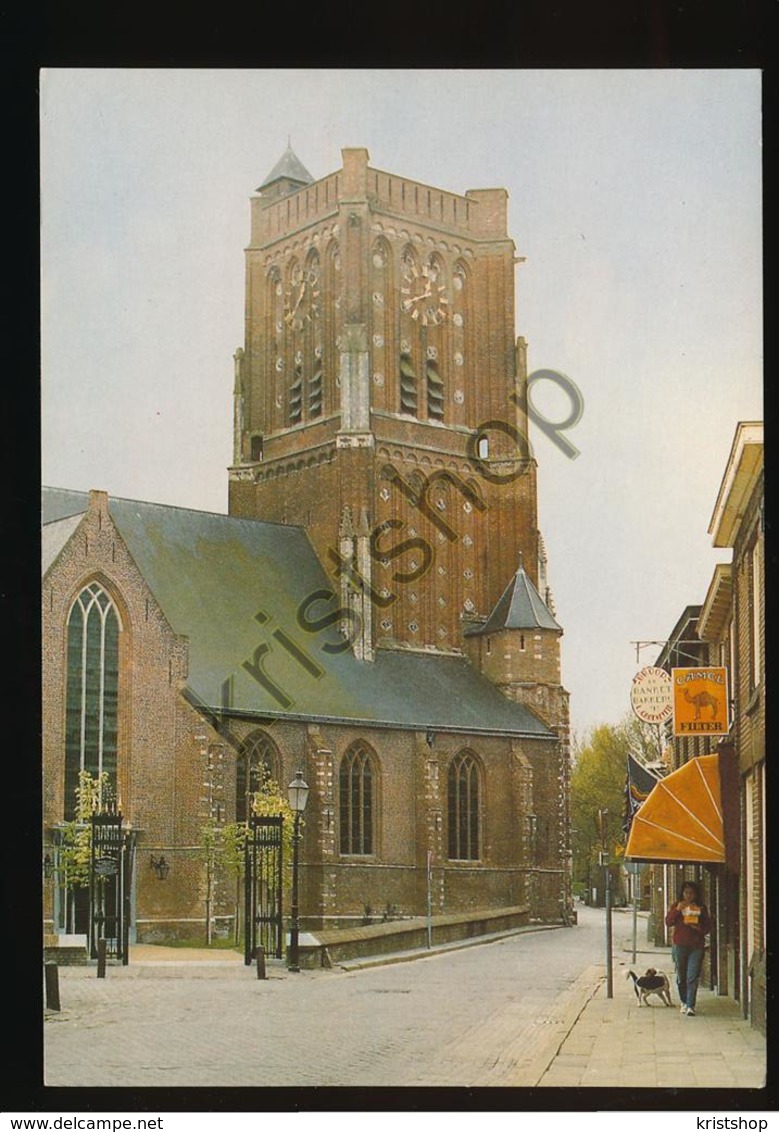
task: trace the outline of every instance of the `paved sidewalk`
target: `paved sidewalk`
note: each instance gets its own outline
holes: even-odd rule
[[[536,1083],[541,1087],[629,1087],[759,1089],[766,1084],[766,1039],[741,1017],[740,1009],[732,1000],[705,989],[699,989],[695,1017],[681,1016],[669,949],[638,943],[635,965],[632,961],[632,941],[628,941],[614,951],[613,998],[607,998],[605,961],[599,972],[600,985],[584,1002],[581,1010],[545,1071]],[[624,974],[631,967],[639,974],[650,965],[668,973],[674,1006],[670,1009],[653,996],[648,1006],[639,1007],[632,983]]]

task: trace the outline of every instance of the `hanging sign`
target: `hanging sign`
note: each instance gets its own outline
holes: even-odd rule
[[[726,667],[702,667],[698,668],[673,668],[672,673],[674,732],[676,737],[700,734],[713,735],[727,735],[729,731],[727,672]]]
[[[118,862],[116,858],[107,856],[96,857],[94,864],[94,871],[97,877],[109,877],[118,874]]]
[[[673,711],[671,677],[663,668],[648,666],[640,670],[633,678],[630,696],[632,709],[637,718],[648,723],[660,724],[670,719]]]

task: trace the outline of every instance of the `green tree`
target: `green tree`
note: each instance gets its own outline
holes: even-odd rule
[[[106,772],[93,777],[87,770],[80,770],[76,790],[76,815],[74,819],[61,825],[60,865],[62,882],[66,888],[72,889],[88,887],[90,879],[92,832],[91,815],[114,802],[114,798],[109,776]]]
[[[571,815],[574,880],[577,884],[588,887],[601,847],[601,838],[598,826],[598,810],[608,809],[606,848],[614,862],[624,854],[625,838],[623,830],[627,757],[630,752],[642,763],[657,761],[660,756],[660,737],[656,729],[645,725],[630,714],[617,724],[603,724],[590,730],[574,747],[574,763],[571,774]]]
[[[207,901],[210,907],[213,878],[217,870],[227,877],[234,894],[234,943],[239,943],[241,935],[241,913],[243,905],[243,889],[245,850],[249,827],[248,822],[221,823],[210,819],[202,829],[202,842],[206,864]],[[285,892],[285,904],[289,902],[291,884],[294,814],[286,797],[264,768],[257,768],[262,774],[258,789],[250,795],[250,810],[253,815],[283,817],[282,836],[283,885]],[[207,942],[210,942],[210,929],[207,924]],[[301,832],[304,823],[300,820]]]

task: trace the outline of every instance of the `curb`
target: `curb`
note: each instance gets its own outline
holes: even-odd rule
[[[530,1062],[520,1072],[516,1080],[512,1082],[512,1086],[533,1087],[543,1087],[543,1078],[552,1065],[579,1019],[589,1003],[596,995],[604,983],[606,978],[604,966],[599,964],[586,968],[569,990],[562,993],[571,1000],[565,1007],[562,1019],[555,1024],[545,1041],[538,1042],[536,1046],[537,1051]]]
[[[334,963],[333,968],[346,972],[350,972],[434,957],[438,955],[467,948],[498,942],[515,936],[545,931],[558,930],[565,926],[561,924],[526,926],[497,933],[436,945],[430,948],[418,949],[408,951],[369,956]]]

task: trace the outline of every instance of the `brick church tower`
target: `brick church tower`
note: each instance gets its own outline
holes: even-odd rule
[[[333,582],[333,597],[359,657],[370,661],[377,647],[462,652],[464,627],[485,622],[514,574],[521,554],[530,583],[540,584],[535,465],[526,446],[526,342],[515,337],[515,246],[507,231],[507,192],[502,189],[475,189],[459,195],[372,168],[365,148],[343,149],[343,168],[316,182],[289,148],[252,199],[251,240],[246,252],[246,338],[235,357],[235,437],[229,496],[230,514],[304,526]]]

